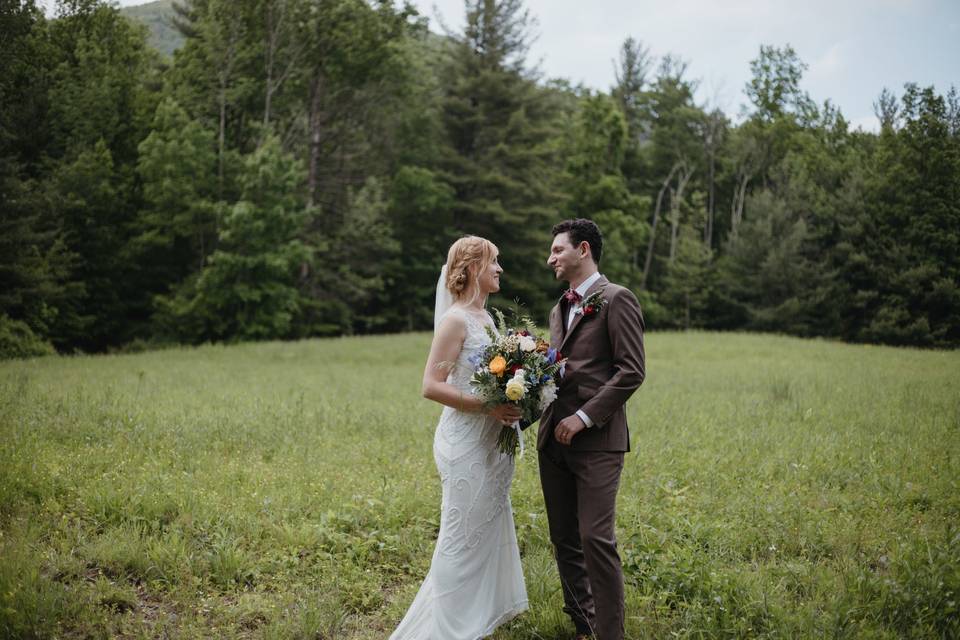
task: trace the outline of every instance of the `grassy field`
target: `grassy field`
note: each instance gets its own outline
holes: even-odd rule
[[[169,350],[133,355],[49,358],[0,364],[0,637],[336,638],[384,639],[400,619],[428,568],[438,524],[439,486],[430,448],[439,407],[419,397],[428,334]],[[647,337],[649,379],[628,405],[634,451],[628,454],[619,503],[618,534],[627,577],[627,633],[630,638],[719,637],[960,638],[960,353],[927,352],[743,334],[655,333]],[[546,529],[534,455],[519,463],[512,498],[532,609],[496,633],[496,639],[569,638]]]

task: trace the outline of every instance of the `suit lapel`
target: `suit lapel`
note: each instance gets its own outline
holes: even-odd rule
[[[567,342],[574,333],[576,329],[584,317],[582,313],[574,314],[573,320],[571,321],[569,329],[567,329],[564,335],[560,346],[560,350],[563,351]],[[603,288],[607,283],[607,279],[601,276],[600,278],[589,287],[586,293],[583,297],[585,299],[597,291]],[[562,324],[565,325],[565,317]]]
[[[562,299],[551,309],[549,320],[550,336],[551,346],[556,347],[563,341],[565,334],[563,316],[563,303]]]

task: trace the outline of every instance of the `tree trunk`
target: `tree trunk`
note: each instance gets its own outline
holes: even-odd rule
[[[273,75],[278,36],[278,28],[274,16],[275,2],[267,2],[266,22],[265,83],[263,129],[260,143],[262,143],[270,122],[272,96],[274,91]]]
[[[678,185],[676,191],[671,190],[671,239],[669,255],[669,261],[671,265],[674,261],[675,257],[679,226],[680,210],[680,204],[682,200],[685,187],[692,175],[693,171],[686,171],[687,167],[684,162],[682,171],[678,177]]]
[[[708,248],[712,248],[712,243],[715,212],[715,149],[711,146],[709,157],[708,196],[708,201],[707,222],[705,232],[705,243]]]
[[[704,245],[711,250],[715,230],[716,208],[716,162],[717,152],[723,132],[723,115],[717,108],[709,113],[707,120],[707,133],[705,143],[708,161],[708,190],[707,219],[704,231]]]
[[[219,119],[218,142],[218,199],[223,201],[224,193],[224,165],[225,143],[225,130],[226,108],[225,90],[221,89],[219,96]]]
[[[669,190],[669,210],[670,232],[670,242],[668,256],[668,263],[672,264],[675,257],[675,249],[678,225],[679,223],[679,208],[677,196],[677,190],[672,187]]]
[[[656,203],[654,213],[643,271],[641,278],[640,290],[646,289],[646,287],[653,255],[656,236],[656,232],[664,193],[669,186],[674,174],[680,167],[679,163],[672,167],[659,192]]]
[[[284,35],[285,25],[290,23],[287,14],[289,6],[287,0],[272,0],[268,5],[267,12],[266,47],[265,73],[266,71],[263,126],[260,141],[261,145],[270,128],[272,114],[273,98],[290,75],[298,66],[303,48],[302,44],[292,48],[286,47],[286,67],[277,75],[277,60],[284,57],[280,53],[281,42]],[[295,39],[295,35],[288,35],[287,42]]]
[[[308,126],[309,142],[309,154],[307,183],[308,193],[308,206],[314,206],[316,202],[322,133],[322,108],[323,74],[322,70],[317,69],[311,84],[309,122]]]
[[[739,177],[739,181],[734,194],[734,199],[732,204],[731,219],[731,233],[736,232],[737,228],[742,220],[747,186],[752,176],[746,173],[741,173]]]
[[[219,113],[218,142],[218,199],[223,201],[224,193],[225,141],[226,120],[228,99],[227,94],[232,76],[232,72],[236,59],[236,49],[240,34],[238,26],[235,21],[230,24],[230,33],[220,68],[218,72],[218,91]]]

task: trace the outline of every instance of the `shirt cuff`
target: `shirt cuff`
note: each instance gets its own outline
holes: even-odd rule
[[[591,428],[594,424],[590,417],[586,413],[581,410],[577,410],[575,415],[579,416],[584,423],[586,428]]]

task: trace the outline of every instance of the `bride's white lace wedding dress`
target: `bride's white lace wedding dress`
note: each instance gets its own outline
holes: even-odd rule
[[[465,413],[445,406],[434,437],[434,455],[442,486],[440,530],[430,569],[412,604],[390,640],[476,640],[491,634],[496,627],[527,609],[527,598],[520,560],[509,493],[514,469],[514,459],[500,453],[496,444],[501,424],[487,414]],[[458,313],[466,322],[466,336],[460,353],[447,381],[466,394],[470,391],[469,380],[475,365],[469,359],[490,342],[483,319],[458,307],[451,307],[444,315]]]

